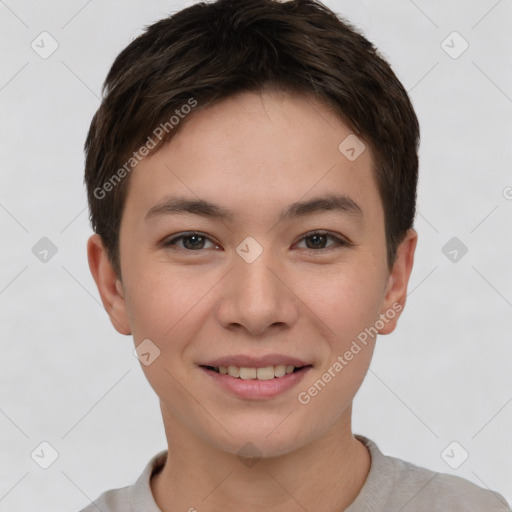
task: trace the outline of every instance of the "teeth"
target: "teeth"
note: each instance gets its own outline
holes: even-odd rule
[[[252,379],[256,379],[257,377],[257,369],[255,368],[249,368],[241,367],[239,371],[239,374],[240,378],[245,380]]]
[[[284,365],[276,365],[278,366],[274,366],[274,373],[275,377],[283,377],[286,373],[286,366]]]
[[[240,368],[235,366],[229,366],[227,369],[228,372],[227,372],[230,376],[238,378],[240,375]],[[220,372],[220,367],[219,370]]]
[[[272,366],[267,366],[269,367],[258,368],[256,374],[256,378],[259,380],[269,380],[274,378],[274,367]]]
[[[269,380],[282,377],[293,372],[296,367],[292,365],[277,365],[273,366],[269,366],[260,368],[255,368],[231,366],[227,367],[223,366],[214,369],[221,374],[245,380]]]

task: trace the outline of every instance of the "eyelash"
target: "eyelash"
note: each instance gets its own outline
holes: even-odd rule
[[[326,231],[318,230],[320,231],[314,231],[307,233],[300,238],[299,242],[316,235],[325,236],[334,240],[335,244],[324,248],[316,249],[302,249],[311,255],[319,255],[319,253],[323,253],[331,250],[337,247],[343,247],[352,245],[349,242],[333,234]],[[206,235],[200,232],[193,231],[184,233],[167,241],[164,241],[163,245],[164,247],[174,249],[172,246],[176,246],[176,249],[180,251],[184,251],[190,253],[203,251],[204,249],[193,250],[179,247],[177,247],[175,242],[194,236],[198,236],[218,245]]]

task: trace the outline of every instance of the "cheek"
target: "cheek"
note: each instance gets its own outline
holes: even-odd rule
[[[309,293],[308,302],[317,316],[321,318],[325,327],[323,334],[325,341],[321,366],[302,386],[297,397],[298,403],[308,411],[316,412],[307,416],[306,422],[311,421],[311,428],[327,429],[336,422],[347,409],[364,379],[371,361],[375,344],[375,337],[372,328],[377,320],[381,299],[380,288],[376,285],[382,277],[378,272],[372,272],[371,266],[365,265],[350,267],[345,268],[311,281],[309,287],[304,286],[303,293]]]
[[[185,362],[183,356],[191,340],[199,336],[198,332],[206,319],[209,295],[205,297],[206,291],[213,287],[216,280],[204,273],[195,279],[191,274],[175,269],[159,269],[156,265],[151,268],[148,264],[144,270],[132,272],[127,297],[128,310],[135,346],[148,339],[158,348],[154,349],[158,355],[151,364],[141,366],[148,381],[158,396],[163,397],[178,410],[187,406],[187,398],[183,394],[179,383],[186,377],[189,361]]]
[[[126,293],[128,313],[135,341],[138,342],[142,339],[147,338],[153,339],[157,342],[163,338],[164,333],[171,329],[181,316],[183,316],[187,301],[186,299],[187,289],[183,290],[180,281],[171,279],[162,272],[157,273],[153,267],[143,264],[126,266],[128,287]]]
[[[296,279],[296,293],[316,316],[323,321],[326,335],[333,347],[337,345],[343,346],[348,341],[366,327],[373,324],[377,320],[382,298],[381,289],[382,275],[378,269],[365,262],[364,254],[359,260],[343,263],[327,270],[327,267],[317,269],[309,274],[307,279]]]
[[[127,291],[127,307],[134,338],[137,343],[146,338],[152,339],[160,346],[167,351],[171,349],[174,353],[192,336],[206,318],[208,313],[205,308],[215,293],[215,287],[219,282],[221,275],[217,272],[209,272],[191,268],[178,269],[169,265],[135,265],[126,269],[130,270],[129,281],[129,287]]]
[[[326,337],[330,353],[313,381],[309,382],[299,399],[300,404],[311,404],[320,411],[326,425],[338,418],[349,404],[359,388],[368,370],[372,357],[375,344],[375,324],[378,319],[382,298],[381,291],[385,276],[384,271],[370,259],[370,255],[361,254],[357,261],[340,268],[323,279],[323,293],[317,293],[314,298],[318,305],[317,310],[330,328]],[[332,404],[339,404],[334,409]]]

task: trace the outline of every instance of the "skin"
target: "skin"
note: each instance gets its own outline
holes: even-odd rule
[[[163,512],[183,511],[194,507],[202,512],[222,510],[337,511],[345,509],[360,492],[370,468],[369,451],[351,432],[352,401],[368,370],[375,343],[375,337],[305,406],[296,397],[318,380],[361,333],[397,304],[404,306],[418,234],[411,228],[400,247],[392,270],[387,267],[383,209],[372,169],[372,155],[369,147],[354,161],[349,161],[337,147],[352,132],[328,106],[311,97],[269,90],[261,93],[241,93],[190,115],[171,142],[142,161],[132,173],[120,230],[121,279],[115,274],[99,237],[93,234],[88,243],[89,265],[105,307],[116,330],[134,338],[135,346],[148,338],[162,351],[150,366],[140,365],[160,400],[170,458],[150,483],[156,503]],[[198,363],[233,354],[263,355],[277,353],[297,357],[314,365],[297,386],[271,399],[255,400],[238,398],[214,384]],[[232,221],[206,218],[192,213],[155,215],[146,221],[146,212],[172,195],[205,199],[235,212]],[[322,211],[279,221],[278,214],[291,203],[335,192],[349,196],[360,206],[362,216],[336,211]],[[253,263],[247,263],[235,250],[246,237],[253,237],[264,251]],[[251,467],[244,464],[236,453],[250,441],[260,456]],[[187,231],[200,231],[208,239],[182,240],[165,247],[164,243]],[[322,229],[350,243],[341,246],[329,237],[312,240],[304,235]],[[385,335],[395,330],[398,313],[378,331]]]

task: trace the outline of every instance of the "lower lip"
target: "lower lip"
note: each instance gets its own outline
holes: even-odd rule
[[[235,378],[228,375],[221,374],[203,367],[199,367],[206,373],[218,384],[238,397],[246,399],[265,399],[272,398],[290,389],[298,384],[312,367],[308,366],[293,373],[287,374],[282,377],[275,378],[268,380],[260,380],[256,379],[246,380],[239,378]]]

